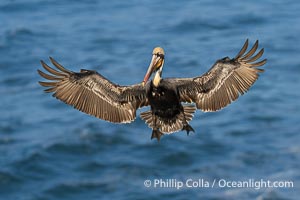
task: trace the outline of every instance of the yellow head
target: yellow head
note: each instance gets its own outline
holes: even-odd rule
[[[155,72],[160,73],[157,75],[161,76],[163,66],[164,62],[164,52],[163,48],[159,47],[156,47],[153,49],[151,62],[149,66],[146,74],[143,81],[143,84],[146,84],[152,73]]]

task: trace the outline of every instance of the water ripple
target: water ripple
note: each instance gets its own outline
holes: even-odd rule
[[[179,34],[181,33],[196,32],[194,31],[199,32],[206,31],[207,29],[212,30],[224,30],[232,28],[230,25],[231,24],[224,24],[223,22],[211,21],[207,21],[196,19],[192,20],[189,20],[180,22],[169,27],[169,32],[173,32]]]

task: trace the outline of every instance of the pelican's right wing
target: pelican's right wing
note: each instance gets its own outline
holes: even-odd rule
[[[95,71],[87,70],[82,70],[78,73],[69,70],[63,67],[52,58],[50,57],[51,62],[58,70],[52,68],[42,61],[41,62],[42,66],[51,74],[47,74],[39,70],[38,73],[44,78],[52,82],[38,82],[45,87],[50,87],[44,91],[47,92],[53,92],[53,96],[81,111],[107,121],[117,123],[128,123],[132,121],[136,118],[136,110],[141,107],[148,105],[145,88],[140,84],[128,86],[120,86],[111,82]]]

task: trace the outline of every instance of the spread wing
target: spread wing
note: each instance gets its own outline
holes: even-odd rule
[[[136,116],[136,110],[141,107],[148,105],[146,94],[144,87],[140,84],[128,86],[120,86],[111,82],[95,71],[87,70],[82,70],[78,73],[68,70],[62,66],[52,58],[50,57],[51,62],[57,69],[52,68],[42,61],[41,62],[42,66],[51,74],[44,73],[38,69],[38,73],[44,78],[51,81],[49,82],[38,82],[45,87],[49,87],[44,91],[49,93],[52,92],[54,97],[68,104],[81,111],[107,121],[118,123],[127,123],[133,121]]]
[[[258,40],[246,54],[246,52],[248,45],[248,38],[244,45],[235,58],[231,59],[226,57],[217,61],[208,72],[198,77],[192,78],[174,79],[172,80],[177,86],[181,101],[186,102],[195,102],[198,109],[209,112],[212,111],[216,111],[223,108],[235,100],[241,95],[248,91],[258,78],[259,74],[265,70],[256,68],[263,65],[268,61],[265,59],[258,62],[256,61],[264,54],[264,49],[261,49],[256,55],[255,53],[258,47]]]

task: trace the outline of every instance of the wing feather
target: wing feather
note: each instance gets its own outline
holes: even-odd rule
[[[138,84],[129,86],[120,86],[111,82],[101,75],[94,71],[86,70],[82,70],[78,73],[73,72],[65,68],[52,58],[50,58],[51,62],[58,69],[54,69],[48,66],[45,62],[41,61],[42,66],[51,74],[44,73],[38,69],[38,73],[44,78],[51,81],[49,82],[40,81],[39,84],[45,87],[49,87],[44,91],[53,93],[53,96],[81,111],[107,121],[118,123],[127,123],[133,121],[136,116],[136,110],[141,107],[148,105],[145,89],[142,84]]]
[[[181,102],[192,102],[196,103],[197,108],[207,112],[216,111],[223,108],[235,100],[241,95],[248,91],[258,78],[259,74],[265,70],[257,68],[263,65],[267,62],[267,58],[255,63],[264,53],[264,49],[261,49],[256,55],[255,53],[258,48],[258,41],[256,41],[252,48],[246,53],[248,46],[248,39],[247,39],[241,50],[234,59],[226,57],[217,61],[208,72],[198,77],[193,78],[171,79],[167,79],[177,86]]]
[[[243,56],[244,61],[245,60],[251,56],[255,53],[258,47],[258,39],[253,46],[246,55]]]
[[[242,56],[246,51],[248,47],[248,42],[249,44],[248,40],[248,38],[239,52],[236,56],[235,58],[237,59],[241,57],[239,56]]]

